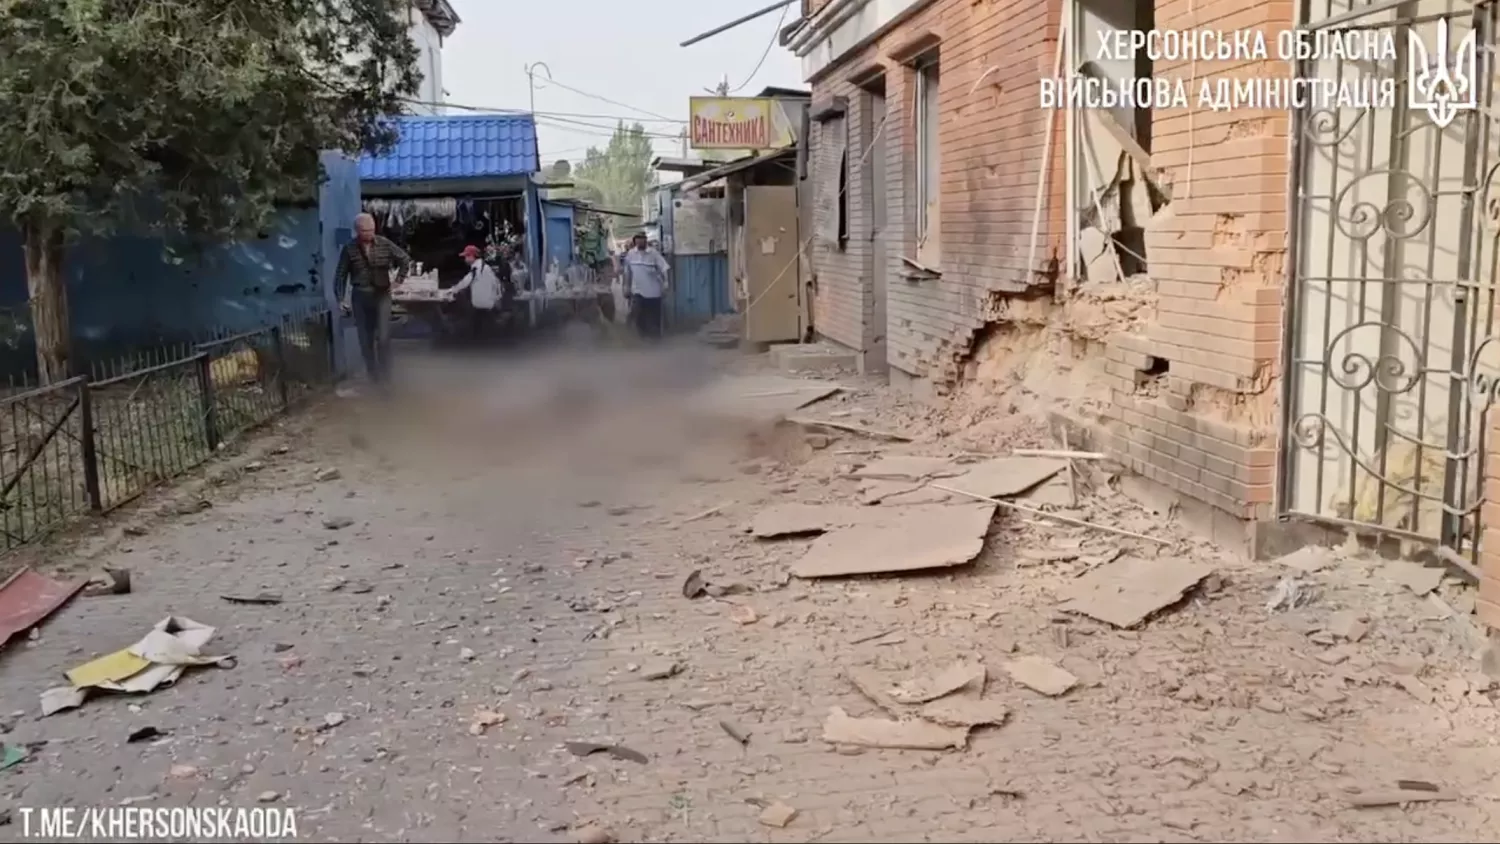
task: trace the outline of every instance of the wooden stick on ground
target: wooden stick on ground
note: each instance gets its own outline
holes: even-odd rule
[[[1078,470],[1075,461],[1070,458],[1065,468],[1067,483],[1070,499],[1070,506],[1076,508],[1079,503],[1077,479]],[[1068,432],[1064,429],[1062,433],[1062,444],[1065,449],[1071,449],[1071,444]]]
[[[846,423],[828,420],[811,419],[803,417],[786,417],[787,422],[808,427],[821,427],[844,431],[865,436],[901,442],[912,442],[913,438],[899,433],[870,428],[850,423]]]
[[[1107,455],[1099,452],[1090,452],[1066,450],[1017,448],[1011,450],[1010,455],[1015,456],[1026,456],[1089,460],[1100,460],[1107,459]]]
[[[1130,538],[1157,543],[1164,546],[1171,545],[1170,541],[1113,527],[1090,522],[1033,508],[1003,499],[986,496],[941,484],[928,484],[932,488],[967,497],[996,504],[1003,507],[1072,525]]]

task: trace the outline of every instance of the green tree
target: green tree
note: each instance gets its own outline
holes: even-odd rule
[[[578,197],[610,210],[639,215],[643,196],[652,179],[650,164],[654,156],[650,139],[642,125],[638,123],[628,126],[621,120],[603,151],[593,146],[587,150],[583,161],[573,169],[572,180],[575,184]]]
[[[380,150],[394,141],[387,118],[418,90],[417,51],[408,36],[407,0],[0,0],[0,130],[0,219],[15,223],[22,235],[40,377],[47,383],[71,375],[69,315],[62,263],[64,242],[76,233],[115,231],[212,239],[263,229],[277,203],[315,198],[321,149]]]

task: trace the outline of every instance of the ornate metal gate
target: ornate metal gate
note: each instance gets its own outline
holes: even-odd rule
[[[1298,76],[1348,81],[1396,79],[1395,108],[1308,108],[1293,114],[1293,203],[1287,331],[1284,347],[1282,467],[1278,500],[1282,512],[1438,546],[1472,561],[1478,554],[1487,414],[1496,396],[1500,341],[1494,338],[1495,285],[1500,227],[1500,139],[1492,115],[1496,1],[1414,0],[1353,5],[1337,0],[1302,0],[1302,30],[1365,31],[1395,49],[1377,63],[1335,59],[1299,62]],[[1460,95],[1457,115],[1426,107],[1437,67],[1456,70],[1446,91]],[[1465,45],[1477,54],[1474,77],[1462,88]]]

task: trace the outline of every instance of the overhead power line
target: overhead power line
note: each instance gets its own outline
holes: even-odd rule
[[[617,126],[569,120],[539,118],[535,120],[537,125],[561,130],[578,132],[582,134],[593,134],[605,137],[612,136],[617,130]],[[657,138],[671,140],[680,140],[680,133],[667,133],[644,130],[643,135],[649,138]]]
[[[525,109],[470,105],[445,101],[437,102],[413,99],[402,99],[407,104],[428,107],[447,108],[480,114],[515,115],[533,114],[539,117],[582,118],[629,121],[630,122],[687,124],[689,120],[677,118],[645,118],[629,115],[594,113],[556,112],[539,110],[532,112]]]
[[[567,90],[578,95],[653,117],[668,121],[683,122],[651,111],[582,90],[547,78],[544,84],[540,84],[539,87],[553,86]]]
[[[760,58],[743,83],[729,91],[730,94],[737,93],[747,87],[754,79],[766,61],[770,53],[777,43],[778,35],[791,5],[787,5],[782,7],[780,16],[772,29],[770,38],[767,45]]]

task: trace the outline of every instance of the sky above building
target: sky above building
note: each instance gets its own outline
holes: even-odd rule
[[[769,0],[640,0],[624,5],[603,0],[451,0],[463,22],[443,47],[443,81],[450,107],[530,110],[532,93],[525,67],[537,62],[535,104],[543,165],[560,159],[581,160],[587,147],[604,145],[619,118],[643,123],[660,155],[681,155],[690,96],[706,94],[727,77],[731,93],[752,96],[768,85],[803,88],[798,59],[774,42],[775,31],[797,15],[798,3],[684,49],[681,41],[768,5]]]

